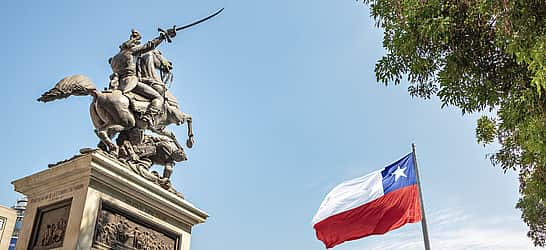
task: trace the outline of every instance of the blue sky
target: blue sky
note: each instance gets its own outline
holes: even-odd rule
[[[187,151],[190,160],[176,166],[172,179],[188,200],[209,213],[210,219],[193,230],[192,250],[226,249],[241,250],[302,250],[323,249],[322,243],[315,238],[311,220],[322,200],[331,188],[344,180],[357,177],[383,167],[410,152],[412,142],[416,142],[425,204],[430,222],[430,235],[434,249],[531,249],[532,245],[525,235],[527,230],[514,206],[518,196],[517,175],[492,166],[486,158],[495,148],[477,145],[474,133],[476,115],[464,116],[455,108],[441,108],[438,100],[411,99],[407,92],[407,84],[386,87],[377,83],[373,72],[374,64],[384,52],[381,46],[381,31],[375,27],[366,6],[354,1],[253,1],[208,0],[198,1],[6,1],[0,16],[3,88],[0,98],[4,142],[0,146],[4,172],[0,177],[0,204],[11,205],[19,195],[12,191],[11,181],[44,169],[51,163],[71,157],[81,148],[94,146],[97,142],[88,114],[89,97],[75,97],[49,104],[37,103],[35,99],[62,78],[74,74],[86,74],[100,87],[106,87],[110,70],[107,59],[117,53],[119,44],[128,38],[131,28],[137,28],[146,40],[157,36],[157,28],[185,24],[224,7],[224,12],[214,19],[179,34],[172,44],[164,44],[159,48],[174,64],[174,84],[171,90],[179,99],[183,110],[193,116],[196,138],[195,148]],[[420,224],[412,224],[382,236],[375,236],[343,244],[334,249],[421,249]],[[172,128],[182,136],[185,128]]]

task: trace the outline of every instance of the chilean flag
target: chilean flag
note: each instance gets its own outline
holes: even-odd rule
[[[413,154],[410,153],[401,159],[384,168],[361,177],[343,182],[330,191],[319,208],[312,221],[318,239],[322,241],[328,249],[347,241],[358,239],[369,235],[382,234],[400,227],[407,223],[413,223],[422,220],[418,188],[414,165]]]

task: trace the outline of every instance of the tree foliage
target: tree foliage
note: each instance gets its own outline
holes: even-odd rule
[[[514,170],[519,172],[520,188],[521,195],[516,207],[522,211],[522,218],[529,226],[528,234],[536,246],[546,246],[546,38],[546,0],[363,0],[370,6],[371,14],[384,33],[383,45],[387,52],[377,63],[375,70],[378,81],[384,84],[399,84],[406,78],[409,83],[408,91],[412,96],[424,98],[439,97],[443,106],[459,106],[463,114],[485,111],[496,114],[490,117],[483,117],[478,120],[476,132],[478,142],[488,144],[497,140],[502,147],[490,157],[493,164],[499,166],[505,171]]]

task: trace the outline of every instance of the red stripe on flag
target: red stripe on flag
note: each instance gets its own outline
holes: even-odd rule
[[[316,231],[317,238],[323,242],[327,248],[331,248],[343,242],[358,239],[369,235],[382,234],[400,227],[407,223],[413,223],[421,220],[421,215],[418,188],[415,184],[389,193],[370,202],[349,210],[329,217],[315,224],[314,227]]]

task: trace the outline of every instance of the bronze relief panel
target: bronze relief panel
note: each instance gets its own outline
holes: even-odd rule
[[[31,243],[28,249],[33,250],[44,250],[62,247],[63,245],[65,234],[71,206],[71,199],[39,208],[36,215],[36,219],[32,229]]]
[[[94,247],[101,249],[132,250],[174,250],[178,249],[179,241],[179,237],[172,233],[153,226],[143,221],[136,216],[132,216],[128,213],[103,205],[99,212],[95,228],[94,243]]]

